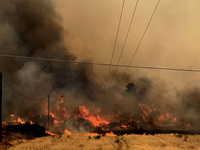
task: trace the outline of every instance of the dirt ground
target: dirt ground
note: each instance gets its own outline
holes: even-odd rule
[[[147,135],[136,135],[132,135],[116,136],[93,136],[77,135],[73,135],[51,136],[47,137],[37,138],[33,140],[16,140],[11,143],[13,145],[8,149],[13,150],[178,150],[182,149],[187,150],[200,150],[200,135],[181,135],[169,134]]]

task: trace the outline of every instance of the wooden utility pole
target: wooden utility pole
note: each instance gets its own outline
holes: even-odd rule
[[[48,94],[48,121],[47,124],[49,128],[50,122],[50,96]]]
[[[2,74],[0,71],[0,142],[2,142]]]

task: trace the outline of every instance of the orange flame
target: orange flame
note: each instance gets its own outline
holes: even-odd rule
[[[67,129],[63,132],[68,135],[72,135],[72,133]]]
[[[28,122],[31,124],[34,124],[34,122],[32,121]]]
[[[160,126],[174,126],[179,124],[186,125],[179,121],[177,121],[178,119],[168,112],[163,114],[163,110],[157,109],[150,104],[146,103],[138,103],[139,109],[138,114],[131,114],[131,113],[125,118],[120,118],[123,117],[123,113],[118,110],[117,109],[117,113],[104,116],[101,115],[101,109],[99,108],[88,108],[87,106],[79,105],[77,106],[75,110],[69,111],[64,105],[65,101],[64,100],[64,96],[60,95],[62,96],[58,96],[58,100],[55,107],[54,112],[48,112],[47,108],[47,104],[45,104],[44,111],[44,115],[50,115],[51,119],[50,118],[51,124],[52,122],[54,126],[59,126],[64,123],[69,119],[73,121],[75,121],[79,119],[84,119],[89,121],[93,127],[99,127],[103,130],[106,131],[125,130],[129,130],[133,128],[135,128],[151,123],[151,125]],[[15,115],[11,113],[10,117],[12,117],[12,121],[22,123],[20,124],[25,124],[25,121],[18,117],[18,118],[14,120]],[[95,136],[99,134],[95,133],[89,133],[87,134],[83,134],[81,135],[90,136]],[[67,128],[64,132],[68,135],[72,135],[70,131]],[[110,133],[106,133],[107,136],[117,136],[111,132]],[[121,103],[121,99],[119,94],[118,99],[119,99],[118,103]],[[113,126],[112,126],[111,122],[113,122],[117,124]],[[33,124],[35,122],[30,121],[30,124]],[[78,135],[77,134],[73,134],[74,135]]]
[[[109,121],[105,119],[98,115],[91,115],[90,111],[89,110],[86,106],[79,106],[79,111],[81,115],[81,117],[83,117],[85,119],[90,121],[95,127],[105,124],[109,124]]]
[[[97,133],[88,133],[84,134],[84,136],[99,136],[99,134]]]
[[[106,136],[116,136],[116,134],[115,134],[111,131],[110,133],[106,133]]]
[[[45,133],[51,135],[58,135],[56,134],[51,132],[47,130],[46,129]]]
[[[12,120],[12,122],[21,123],[19,124],[23,124],[27,123],[23,120],[21,119],[23,118],[17,117],[17,119],[13,118],[16,116],[13,114],[10,115],[10,116]],[[29,121],[30,124],[34,124],[34,122],[33,121]]]
[[[18,123],[25,124],[25,120],[24,122],[19,116],[17,120]]]
[[[12,114],[11,113],[10,117],[14,117],[16,115]]]

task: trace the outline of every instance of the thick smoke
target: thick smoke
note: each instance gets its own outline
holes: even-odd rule
[[[2,0],[0,2],[0,31],[1,35],[0,44],[1,53],[6,54],[26,56],[50,58],[63,59],[71,61],[76,60],[75,56],[71,55],[64,43],[64,36],[63,38],[64,31],[60,23],[60,18],[56,12],[53,3],[49,0],[10,0],[6,1]],[[49,94],[54,95],[57,91],[62,89],[69,90],[73,90],[77,93],[77,97],[81,95],[92,101],[96,96],[96,91],[102,91],[98,85],[93,79],[94,76],[92,66],[76,66],[71,64],[50,62],[14,59],[4,58],[0,58],[0,68],[3,73],[4,79],[19,91],[32,98],[35,99],[46,96]],[[4,95],[6,100],[5,107],[8,110],[18,111],[17,105],[13,103],[19,104],[24,101],[27,110],[31,108],[30,100],[24,99],[23,97],[19,97],[14,93],[7,88]],[[16,97],[14,99],[10,97]],[[23,99],[23,101],[19,100]]]
[[[3,78],[19,91],[33,99],[44,97],[50,94],[52,105],[56,104],[56,94],[64,94],[66,99],[65,105],[67,109],[72,110],[78,105],[86,105],[89,107],[94,107],[101,108],[102,112],[106,114],[122,112],[125,117],[130,114],[135,114],[139,112],[138,103],[148,103],[154,107],[175,114],[179,122],[185,120],[193,125],[197,129],[199,129],[198,125],[200,121],[199,100],[199,89],[194,89],[177,92],[177,90],[170,92],[165,82],[154,78],[148,78],[144,75],[140,76],[136,74],[132,75],[127,75],[122,83],[128,86],[123,88],[110,87],[105,90],[103,85],[97,78],[92,66],[77,65],[64,63],[59,63],[47,61],[39,61],[5,58],[0,58],[0,67],[3,74]],[[0,0],[0,53],[6,54],[61,59],[72,61],[76,60],[76,56],[72,55],[74,48],[67,49],[64,38],[64,30],[61,23],[61,18],[55,10],[54,4],[49,0]],[[12,91],[4,83],[4,117],[6,120],[11,113],[17,114],[23,117],[30,117],[34,118],[35,114],[39,114],[42,109],[44,100],[30,100],[22,97]],[[118,72],[114,80],[118,81],[122,75]],[[88,122],[83,122],[80,126],[88,126]],[[73,126],[69,121],[68,126]]]

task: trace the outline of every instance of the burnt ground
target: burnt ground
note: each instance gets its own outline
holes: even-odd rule
[[[23,124],[11,122],[5,122],[4,121],[2,130],[3,136],[3,141],[0,145],[0,149],[3,150],[13,146],[12,142],[14,141],[18,141],[20,143],[24,140],[31,140],[40,137],[48,136],[45,132],[45,128],[37,124],[31,124],[27,123]]]

